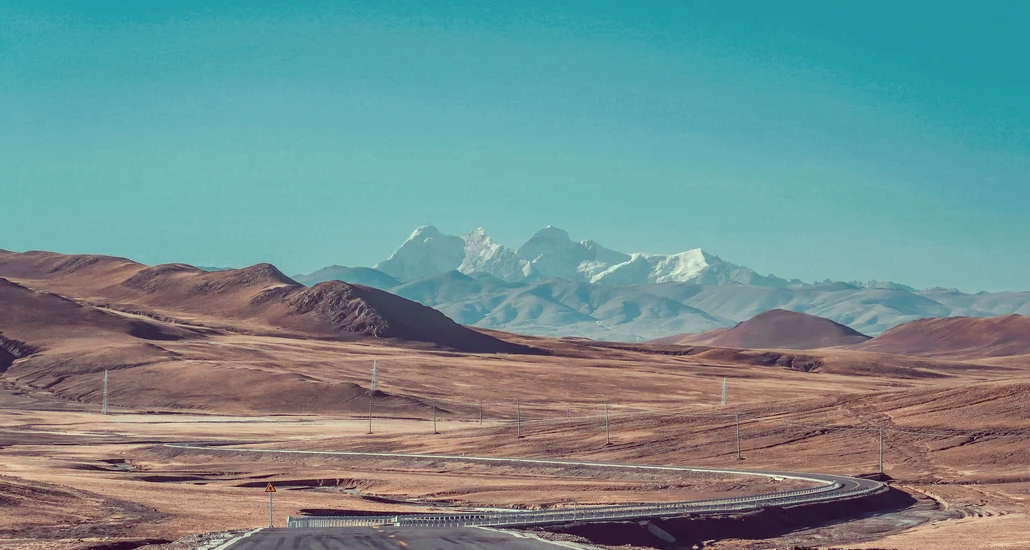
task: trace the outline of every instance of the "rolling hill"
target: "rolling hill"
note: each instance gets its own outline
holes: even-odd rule
[[[1024,355],[1030,354],[1030,317],[1021,315],[1009,315],[1000,317],[980,318],[958,317],[938,319],[925,319],[903,324],[888,331],[867,342],[854,346],[854,349],[884,353],[955,359],[972,359]]]
[[[0,277],[15,277],[22,286],[57,292],[109,310],[214,327],[230,325],[236,330],[273,331],[328,338],[390,338],[425,343],[472,353],[526,353],[534,350],[486,335],[453,322],[439,311],[374,288],[334,281],[323,282],[309,288],[291,279],[270,264],[259,264],[243,269],[209,272],[183,264],[169,264],[150,267],[124,259],[101,256],[71,256],[35,252],[22,254],[0,253]]]
[[[700,334],[688,334],[658,339],[654,343],[671,344],[702,345],[727,348],[752,349],[814,349],[859,344],[871,338],[848,327],[820,317],[781,309],[774,309],[758,315],[731,328],[723,328]]]

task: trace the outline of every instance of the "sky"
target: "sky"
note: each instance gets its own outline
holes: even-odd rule
[[[548,223],[621,251],[671,253],[698,247],[763,273],[805,280],[892,280],[920,287],[945,286],[971,291],[1030,290],[1030,77],[1025,58],[1030,49],[1030,3],[1017,1],[665,2],[562,1],[446,2],[75,1],[6,0],[0,4],[0,249],[112,254],[151,264],[169,262],[238,267],[269,261],[291,275],[330,265],[368,266],[386,258],[418,225],[431,224],[458,235],[480,226],[501,243],[515,248]]]

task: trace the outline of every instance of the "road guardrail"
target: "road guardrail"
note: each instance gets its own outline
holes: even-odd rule
[[[643,519],[676,515],[729,513],[750,511],[772,506],[789,506],[831,502],[864,497],[885,492],[888,488],[886,484],[875,480],[825,474],[608,463],[562,460],[415,454],[407,453],[375,453],[340,451],[283,450],[223,447],[200,443],[166,443],[167,447],[215,452],[286,454],[387,458],[409,458],[472,462],[519,463],[626,469],[672,471],[759,476],[777,479],[790,479],[813,482],[818,486],[803,489],[717,499],[663,503],[580,507],[543,510],[523,510],[437,514],[362,516],[320,516],[288,517],[287,526],[293,528],[395,526],[434,527],[523,526],[585,521]]]

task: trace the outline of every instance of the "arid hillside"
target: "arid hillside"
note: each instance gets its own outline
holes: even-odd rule
[[[0,294],[0,409],[9,404],[8,432],[0,447],[19,476],[35,483],[62,483],[56,503],[83,498],[101,475],[104,498],[143,504],[169,517],[159,529],[143,521],[123,536],[176,537],[217,522],[221,509],[270,479],[284,483],[283,497],[292,512],[347,506],[369,509],[363,495],[341,492],[354,487],[381,496],[488,505],[567,505],[569,497],[598,502],[672,499],[701,494],[691,483],[649,479],[526,480],[521,472],[440,471],[436,464],[383,462],[348,466],[337,459],[287,459],[167,449],[161,442],[216,439],[289,449],[441,452],[723,466],[735,464],[735,420],[740,414],[744,465],[748,467],[870,474],[876,467],[879,429],[884,428],[886,471],[930,510],[920,519],[902,515],[877,528],[903,542],[886,547],[924,548],[919,542],[904,543],[902,530],[934,516],[947,526],[988,516],[1020,534],[1027,512],[1020,500],[1028,476],[1021,453],[1028,439],[1026,365],[1016,354],[1021,318],[979,323],[975,338],[953,340],[946,353],[888,354],[872,345],[841,346],[848,339],[865,339],[823,319],[777,312],[720,333],[705,345],[612,343],[573,338],[552,339],[468,329],[427,308],[370,287],[330,281],[305,289],[268,264],[213,273],[180,264],[152,267],[112,257],[0,253]],[[219,495],[202,512],[172,501],[185,492]],[[112,415],[99,416],[104,372],[108,372]],[[829,531],[833,541],[855,540],[844,524]],[[369,397],[372,364],[378,364],[378,390]],[[336,494],[316,490],[327,477],[335,480]],[[745,490],[730,479],[719,491]],[[370,403],[375,432],[366,436]],[[41,464],[34,453],[61,457]],[[185,424],[172,428],[169,419],[188,418]],[[414,469],[398,477],[397,466]],[[724,380],[728,404],[721,404]]]
[[[237,331],[292,333],[307,337],[356,339],[364,337],[391,338],[472,353],[534,353],[538,351],[503,341],[457,324],[436,310],[373,288],[332,281],[309,288],[294,281],[269,264],[260,264],[243,269],[209,272],[184,264],[171,264],[149,267],[121,258],[102,256],[72,256],[43,252],[13,253],[0,251],[0,275],[33,289],[49,291],[105,309],[194,325]]]
[[[0,321],[2,380],[15,387],[43,392],[70,402],[100,403],[103,371],[110,371],[113,403],[119,407],[153,410],[200,410],[216,412],[351,413],[366,411],[371,363],[379,362],[382,378],[376,400],[383,413],[426,418],[436,401],[443,417],[475,410],[481,400],[487,412],[510,409],[516,398],[527,403],[527,416],[567,409],[569,404],[607,400],[617,407],[707,405],[717,402],[722,378],[731,379],[733,402],[765,401],[771,396],[809,397],[841,386],[853,391],[964,380],[996,380],[1018,375],[1021,366],[943,358],[909,357],[847,349],[778,350],[648,344],[611,344],[580,339],[550,339],[468,329],[450,321],[439,312],[377,289],[332,281],[305,288],[266,263],[240,270],[209,272],[181,264],[148,267],[123,258],[32,253],[0,253],[0,273],[18,280],[1,282],[0,295],[6,313]],[[829,321],[779,312],[738,326],[737,342],[773,344],[811,344],[832,337],[854,338]],[[815,326],[806,343],[796,339],[802,328]]]
[[[698,334],[684,334],[658,339],[652,342],[661,344],[700,345],[728,348],[751,349],[810,349],[851,345],[868,341],[869,337],[841,324],[816,316],[780,309],[774,309],[758,315],[731,328],[722,328]]]
[[[1030,317],[1021,315],[1009,315],[1000,317],[979,318],[961,317],[918,320],[898,326],[869,341],[853,347],[860,350],[885,353],[969,360],[1030,354]]]

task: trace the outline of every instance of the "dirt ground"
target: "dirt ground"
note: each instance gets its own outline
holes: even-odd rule
[[[7,393],[6,409],[0,410],[0,459],[8,476],[0,484],[5,493],[23,495],[18,501],[0,500],[0,515],[9,527],[0,533],[0,539],[23,548],[86,548],[111,542],[170,541],[192,534],[254,527],[267,523],[268,503],[264,488],[270,481],[278,487],[274,499],[277,522],[281,525],[287,515],[446,511],[476,507],[532,508],[632,502],[668,501],[791,489],[800,483],[738,476],[698,475],[694,476],[594,471],[572,468],[504,466],[499,468],[470,464],[452,464],[429,460],[364,460],[311,457],[299,458],[182,450],[165,447],[164,442],[211,440],[294,447],[331,435],[357,439],[398,437],[422,431],[427,422],[407,419],[375,420],[376,436],[368,436],[366,419],[297,416],[245,417],[237,416],[121,413],[104,416],[91,411],[43,410],[47,400],[33,401]]]
[[[26,342],[4,358],[0,389],[0,521],[0,546],[6,549],[125,550],[195,534],[256,527],[267,523],[266,483],[276,483],[276,518],[307,513],[396,513],[481,507],[534,508],[612,503],[670,501],[791,488],[791,483],[733,476],[689,476],[546,467],[495,467],[419,459],[369,459],[175,449],[164,443],[204,441],[266,449],[435,453],[517,457],[577,458],[595,461],[865,474],[878,472],[881,430],[884,469],[916,504],[886,513],[862,512],[856,521],[775,519],[779,528],[737,532],[704,542],[708,548],[844,547],[853,548],[1026,548],[1030,538],[1027,499],[1030,494],[1030,415],[1026,360],[959,361],[895,356],[841,349],[803,351],[737,350],[601,343],[505,336],[542,354],[471,354],[376,340],[347,341],[309,337],[162,308],[134,314],[36,293],[30,299],[52,303],[53,312],[38,317],[32,307],[6,330]],[[368,393],[372,363],[378,365],[378,389],[373,400],[373,434],[368,436]],[[112,415],[99,415],[105,370],[109,375]],[[736,457],[738,419],[743,460]],[[729,404],[721,404],[724,382]]]
[[[853,548],[1023,548],[1030,535],[1027,519],[1030,472],[1025,453],[1029,420],[1022,405],[1030,389],[1021,383],[1000,381],[969,388],[922,388],[731,405],[713,412],[712,407],[681,408],[650,412],[626,408],[609,412],[610,444],[605,444],[604,409],[577,416],[555,410],[527,415],[518,438],[513,418],[487,419],[480,428],[476,410],[439,419],[435,436],[430,419],[374,419],[374,435],[367,435],[367,419],[354,416],[119,413],[100,416],[91,405],[55,401],[44,395],[5,393],[0,403],[0,462],[4,467],[0,513],[9,527],[0,533],[5,548],[99,549],[103,544],[171,541],[190,534],[249,528],[267,523],[266,482],[276,483],[276,518],[311,513],[414,512],[472,507],[541,507],[678,500],[788,488],[760,478],[633,474],[554,468],[499,468],[425,460],[369,460],[315,455],[306,457],[176,449],[163,446],[165,442],[222,441],[250,448],[405,452],[584,459],[633,463],[788,469],[859,474],[877,470],[878,425],[887,427],[884,460],[895,486],[917,497],[920,504],[910,509],[817,527],[805,527],[760,541],[743,538],[708,542],[711,548],[773,548],[794,545]],[[735,425],[740,414],[744,461],[735,459]],[[991,425],[974,419],[997,418]]]

